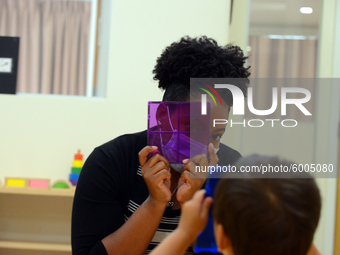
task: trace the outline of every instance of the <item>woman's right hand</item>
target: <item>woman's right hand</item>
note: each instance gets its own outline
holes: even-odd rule
[[[171,180],[170,166],[168,160],[161,155],[157,154],[153,155],[149,160],[147,159],[149,154],[154,152],[158,149],[157,146],[146,146],[140,151],[138,155],[140,164],[142,168],[141,172],[149,191],[149,198],[155,202],[167,204],[171,198],[170,183],[171,185],[170,178]]]

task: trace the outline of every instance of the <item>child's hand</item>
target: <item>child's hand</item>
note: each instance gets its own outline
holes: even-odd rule
[[[178,230],[184,233],[194,241],[196,237],[204,228],[207,222],[208,212],[209,214],[209,209],[213,201],[211,197],[204,198],[205,190],[198,190],[194,195],[192,199],[188,201],[183,204],[180,222],[178,228]]]
[[[211,197],[204,198],[205,190],[198,190],[194,195],[192,199],[188,201],[183,204],[181,217],[179,225],[176,230],[164,239],[149,255],[162,255],[166,254],[171,255],[184,254],[187,249],[189,245],[193,243],[196,237],[204,228],[207,222],[207,220],[209,209],[213,201]]]

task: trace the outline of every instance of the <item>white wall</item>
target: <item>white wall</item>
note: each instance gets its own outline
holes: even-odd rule
[[[330,86],[322,86],[322,83],[318,88],[318,97],[317,99],[319,103],[317,108],[318,116],[316,130],[316,139],[315,160],[321,162],[326,162],[331,163],[338,169],[338,152],[339,139],[338,135],[339,121],[339,112],[336,111],[339,109],[339,81],[332,80],[336,82]],[[323,2],[320,26],[317,69],[318,77],[324,78],[339,77],[339,61],[340,53],[338,48],[340,40],[340,3],[336,0],[328,0]],[[315,237],[316,243],[318,243],[322,254],[334,254],[334,235],[336,211],[336,203],[337,179],[332,178],[326,179],[318,179],[318,184],[320,188],[322,196],[322,209],[320,223]]]
[[[5,176],[28,177],[58,179],[67,179],[70,172],[74,153],[80,148],[87,158],[93,148],[121,134],[140,131],[146,129],[147,104],[148,100],[162,100],[162,93],[157,87],[157,83],[152,80],[152,71],[158,57],[166,46],[184,35],[196,36],[207,35],[214,38],[221,44],[227,44],[230,1],[220,0],[215,0],[213,5],[211,1],[201,0],[188,0],[160,1],[154,0],[136,1],[112,1],[110,43],[107,84],[107,94],[106,99],[93,99],[57,96],[17,95],[0,95],[0,179],[3,183]]]
[[[246,56],[247,54],[246,48],[248,45],[248,32],[249,28],[250,8],[250,0],[239,0],[239,1],[233,1],[232,18],[229,29],[229,43],[239,46],[243,51]],[[242,142],[243,138],[242,133],[242,128],[231,128],[228,126],[226,131],[221,140],[221,142],[239,151],[243,154],[242,150]],[[232,120],[238,122],[242,121],[242,116],[234,116],[231,111],[228,119],[234,119]]]

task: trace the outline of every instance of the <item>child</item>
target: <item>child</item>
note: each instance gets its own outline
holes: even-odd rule
[[[297,178],[293,174],[287,173],[286,178],[267,179],[251,178],[247,175],[242,178],[222,179],[215,192],[215,198],[213,214],[215,237],[219,250],[225,255],[267,255],[315,255],[319,254],[312,242],[319,219],[321,207],[321,198],[315,181],[307,174],[303,174]],[[212,203],[212,198],[204,198],[204,190],[199,190],[192,199],[183,205],[181,220],[177,229],[170,235],[153,251],[150,255],[176,255],[183,254],[206,224],[209,208]],[[273,157],[266,157],[254,155],[237,161],[236,167],[250,165],[290,165],[290,162]]]

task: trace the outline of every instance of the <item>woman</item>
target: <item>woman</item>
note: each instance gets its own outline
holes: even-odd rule
[[[74,200],[72,219],[72,247],[74,255],[87,254],[101,255],[106,254],[147,254],[173,230],[175,229],[179,221],[180,209],[184,202],[190,200],[195,192],[203,187],[205,178],[190,178],[190,171],[196,163],[202,166],[211,164],[228,165],[236,161],[240,156],[238,152],[219,142],[224,133],[226,125],[221,125],[217,127],[211,127],[210,134],[209,155],[210,163],[205,155],[183,161],[184,167],[182,172],[175,171],[169,163],[166,157],[156,154],[149,158],[150,154],[161,148],[147,146],[147,135],[146,131],[121,136],[95,149],[86,161],[79,178]],[[228,78],[245,78],[243,82],[236,85],[245,93],[247,86],[249,73],[248,68],[244,67],[246,58],[240,48],[235,46],[220,47],[214,40],[206,37],[196,38],[185,37],[167,47],[159,58],[153,71],[155,80],[159,80],[159,88],[165,90],[163,101],[190,101],[190,77]],[[223,101],[223,105],[212,105],[211,110],[211,119],[228,119],[229,111],[232,104],[232,96],[227,92],[221,90],[219,94]],[[187,254],[193,253],[189,247]],[[171,121],[172,116],[170,112],[168,116]],[[170,199],[172,204],[168,207]]]

